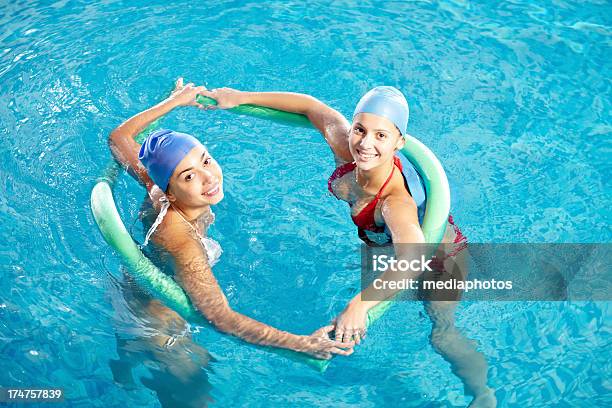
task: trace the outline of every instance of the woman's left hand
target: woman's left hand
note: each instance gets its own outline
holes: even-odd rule
[[[332,322],[335,326],[335,341],[349,341],[354,338],[356,344],[360,344],[361,340],[365,338],[367,332],[366,325],[368,309],[364,305],[359,302],[350,302],[347,306]]]
[[[203,86],[198,86],[196,87],[194,83],[183,84],[183,77],[176,79],[175,87],[170,96],[169,99],[175,102],[179,106],[196,106],[204,110],[204,106],[197,102],[196,99],[197,95],[202,95],[207,89]]]

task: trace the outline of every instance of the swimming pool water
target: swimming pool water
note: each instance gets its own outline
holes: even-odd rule
[[[253,2],[219,1],[206,3],[145,1],[20,1],[0,4],[0,285],[0,386],[64,386],[67,406],[153,406],[161,404],[149,385],[161,386],[166,357],[134,352],[134,385],[115,383],[109,361],[116,360],[118,339],[152,333],[151,323],[127,304],[121,289],[120,263],[98,233],[89,209],[89,191],[110,158],[106,141],[113,126],[164,98],[178,76],[210,88],[226,86],[249,90],[283,90],[310,93],[349,116],[360,95],[375,85],[394,85],[406,92],[411,108],[409,131],[436,152],[448,174],[453,195],[452,212],[471,242],[611,242],[610,56],[612,9],[609,2],[519,1],[500,3],[436,2]],[[330,321],[359,287],[359,243],[346,206],[328,195],[325,183],[334,165],[323,139],[313,130],[292,128],[222,112],[206,112],[185,108],[169,115],[163,125],[199,136],[224,168],[226,199],[215,208],[217,219],[211,233],[225,251],[214,271],[233,307],[254,318],[289,331],[308,333]],[[240,343],[206,328],[194,329],[194,341],[215,357],[202,369],[201,393],[218,406],[466,406],[461,383],[429,343],[430,324],[420,303],[395,304],[350,358],[336,358],[325,375],[261,349]],[[501,406],[611,406],[610,307],[608,302],[478,302],[460,305],[456,322],[468,337],[477,341],[489,364],[489,379]],[[116,202],[137,240],[144,237],[138,214],[145,191],[124,174],[116,189]],[[184,384],[173,389],[190,395]]]

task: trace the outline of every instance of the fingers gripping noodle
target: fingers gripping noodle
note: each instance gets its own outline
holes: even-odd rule
[[[121,167],[113,160],[107,167],[104,173],[98,180],[91,193],[91,208],[97,224],[105,240],[118,254],[131,275],[141,286],[188,321],[197,324],[207,324],[206,320],[193,306],[183,289],[171,278],[158,269],[141,251],[125,227],[119,215],[113,198],[112,189]],[[447,178],[439,161],[429,149],[415,138],[407,136],[405,145],[401,152],[408,158],[420,175],[424,183],[427,197],[426,209],[422,227],[426,243],[440,243],[444,233],[450,209],[450,192]],[[255,105],[241,105],[228,110],[234,113],[273,121],[299,127],[313,127],[306,116]],[[319,360],[300,353],[276,349],[279,353],[294,360],[301,361],[322,372],[329,366],[331,360]],[[383,301],[368,312],[367,321],[368,327],[383,315],[391,305],[393,301]],[[151,132],[159,128],[159,121],[155,121],[135,139],[140,143]],[[205,106],[216,105],[216,100],[199,95],[196,101]]]

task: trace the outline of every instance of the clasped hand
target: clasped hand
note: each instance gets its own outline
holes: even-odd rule
[[[358,302],[351,302],[346,307],[332,322],[335,333],[335,340],[343,342],[354,340],[358,346],[366,336],[367,332],[366,324],[367,322],[367,308]]]
[[[242,104],[241,97],[242,92],[229,88],[220,88],[212,90],[208,90],[203,86],[197,86],[193,83],[184,84],[183,78],[178,78],[175,83],[175,87],[169,98],[180,106],[196,106],[201,109],[207,110],[214,109],[229,109]],[[216,101],[218,105],[213,105],[205,106],[200,103],[196,99],[198,95],[209,97]]]

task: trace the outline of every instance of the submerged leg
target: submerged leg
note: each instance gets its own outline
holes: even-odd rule
[[[120,359],[109,361],[115,381],[129,387],[136,387],[132,372],[133,368],[141,364],[147,367],[150,375],[139,378],[140,382],[155,393],[162,407],[205,407],[212,401],[206,368],[211,359],[210,354],[202,347],[193,341],[187,322],[172,310],[138,290],[135,286],[129,286],[130,279],[122,285],[123,295],[128,305],[129,313],[133,316],[136,327],[130,325],[129,332],[124,335],[117,335],[117,351]]]
[[[210,360],[210,355],[204,348],[193,342],[186,322],[177,313],[163,305],[158,300],[151,300],[146,307],[147,313],[153,317],[156,330],[151,336],[145,338],[150,347],[153,354],[158,361],[166,363],[168,372],[186,383],[190,381],[191,377],[200,373]]]
[[[212,400],[209,394],[211,389],[205,369],[211,359],[208,352],[193,341],[189,332],[187,322],[176,313],[156,300],[151,300],[145,308],[150,320],[149,327],[154,329],[149,336],[141,338],[151,357],[150,364],[146,364],[151,374],[151,378],[145,377],[141,378],[141,382],[148,388],[155,392],[162,407],[203,407],[208,405]]]
[[[474,407],[494,407],[498,404],[493,390],[487,386],[488,365],[483,354],[477,350],[477,342],[469,339],[455,326],[455,313],[458,302],[461,296],[461,291],[452,289],[431,289],[425,290],[421,287],[420,295],[424,302],[425,310],[432,322],[432,329],[430,341],[435,351],[439,354],[450,364],[452,372],[463,382],[465,394],[474,397],[469,406]],[[450,222],[445,233],[444,244],[438,247],[436,257],[443,262],[432,263],[433,271],[424,273],[423,282],[428,281],[435,284],[466,279],[471,258],[467,246],[467,241],[455,224]]]
[[[115,382],[128,389],[134,389],[137,387],[133,377],[133,371],[132,373],[133,366],[130,360],[127,345],[127,341],[121,338],[115,333],[117,344],[116,348],[120,359],[113,359],[109,360],[109,365]]]
[[[451,371],[463,382],[466,394],[475,397],[469,407],[495,407],[497,402],[493,390],[487,386],[487,376],[488,366],[483,354],[477,351],[477,343],[469,339],[460,332],[455,325],[455,310],[458,302],[450,301],[432,301],[424,303],[425,309],[432,322],[432,329],[430,340],[434,350],[442,356],[451,366]]]

